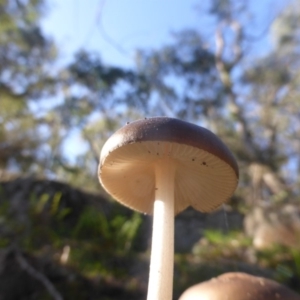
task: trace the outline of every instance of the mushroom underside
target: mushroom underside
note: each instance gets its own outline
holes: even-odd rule
[[[203,212],[208,212],[219,206],[229,198],[235,189],[237,184],[237,179],[233,169],[225,162],[219,158],[203,150],[191,146],[170,142],[159,142],[149,141],[132,144],[129,144],[116,149],[107,156],[99,171],[102,184],[109,193],[120,202],[129,207],[141,212],[152,214],[155,197],[155,165],[161,163],[166,157],[176,165],[175,184],[175,215],[189,206],[191,206]]]

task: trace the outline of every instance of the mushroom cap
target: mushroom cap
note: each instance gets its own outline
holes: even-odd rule
[[[228,200],[236,188],[238,181],[238,167],[235,159],[224,143],[214,134],[205,128],[177,119],[165,117],[154,117],[129,123],[114,133],[106,142],[101,152],[98,172],[100,181],[105,190],[124,205],[141,212],[151,214],[153,210],[153,205],[155,198],[155,166],[168,157],[170,163],[176,164],[175,185],[175,215],[189,206],[203,212],[209,212]]]
[[[280,300],[300,300],[300,296],[288,288],[272,280],[261,277],[258,277],[243,273],[235,272],[230,273],[226,273],[220,276],[188,288],[181,296],[178,300]]]

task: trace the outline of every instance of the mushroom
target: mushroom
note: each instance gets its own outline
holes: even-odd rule
[[[238,178],[238,169],[237,164],[232,154],[219,138],[207,129],[178,119],[163,117],[154,117],[129,123],[120,129],[109,138],[103,147],[100,157],[99,172],[100,181],[105,190],[121,203],[133,209],[146,214],[153,214],[153,227],[148,292],[148,300],[167,300],[172,299],[174,247],[174,216],[189,206],[203,212],[209,212],[216,208],[229,199],[237,186]]]
[[[288,288],[272,280],[261,277],[258,277],[243,273],[235,272],[227,273],[220,276],[188,288],[181,296],[178,300],[280,300],[300,300],[300,296]]]

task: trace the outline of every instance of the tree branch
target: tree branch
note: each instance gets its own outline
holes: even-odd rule
[[[237,102],[237,96],[233,90],[233,85],[231,77],[231,70],[238,62],[242,57],[242,52],[240,46],[242,35],[242,30],[240,24],[232,21],[231,23],[236,32],[236,37],[234,47],[234,51],[235,55],[234,59],[230,62],[225,62],[224,56],[225,46],[225,40],[220,26],[216,32],[215,38],[216,46],[216,67],[219,73],[220,78],[225,88],[225,90],[229,98],[229,103],[228,107],[232,115],[237,119],[238,125],[238,129],[246,146],[245,148],[250,156],[253,157],[255,156],[256,148],[253,142],[253,138],[247,122],[242,109]]]
[[[19,251],[16,251],[16,259],[19,264],[24,271],[25,271],[31,276],[37,280],[42,283],[54,300],[63,300],[63,298],[54,286],[45,275],[38,271],[29,264],[29,263]]]

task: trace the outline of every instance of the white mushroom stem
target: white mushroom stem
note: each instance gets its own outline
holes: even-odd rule
[[[153,226],[150,269],[147,300],[172,300],[173,282],[174,256],[174,190],[175,164],[169,157],[165,157],[157,163],[155,170],[156,186],[154,207],[153,214]]]

